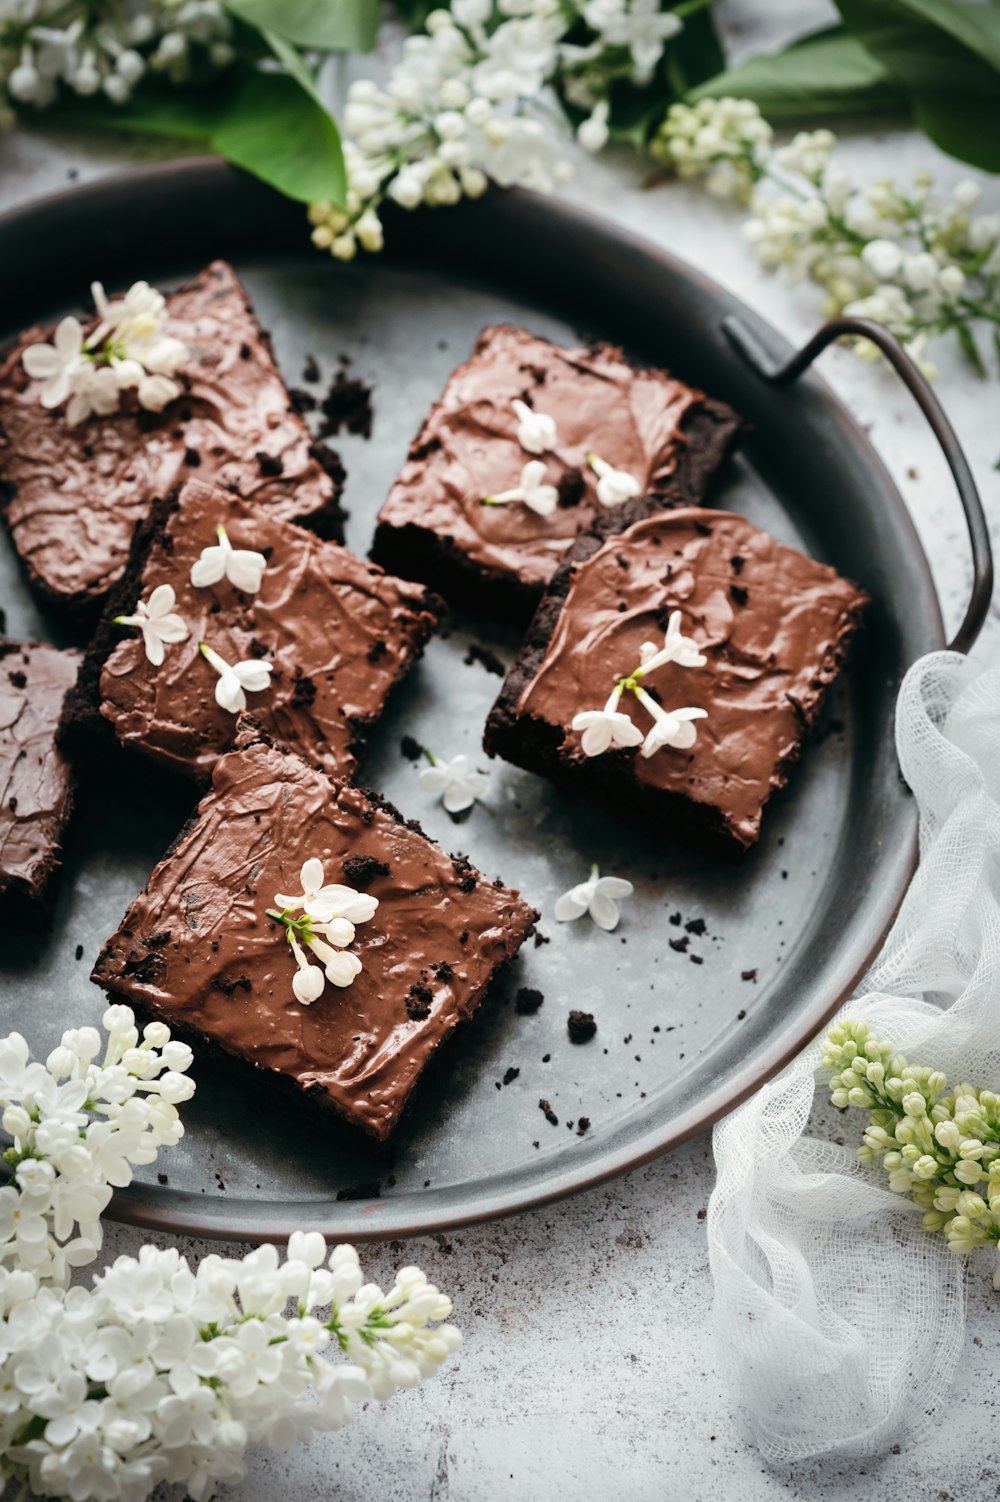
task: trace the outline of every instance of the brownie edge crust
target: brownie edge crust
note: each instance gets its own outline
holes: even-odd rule
[[[382,798],[329,777],[273,746],[249,721],[243,720],[236,750],[218,760],[211,791],[201,802],[189,826],[155,870],[98,959],[91,978],[110,995],[168,1023],[205,1052],[221,1050],[380,1142],[390,1138],[424,1069],[460,1023],[472,1017],[496,972],[513,958],[538,916],[513,890],[487,880],[462,857],[448,856]],[[290,988],[296,966],[280,925],[265,915],[278,893],[299,891],[301,865],[314,856],[323,862],[326,882],[348,883],[364,870],[365,890],[380,901],[373,919],[358,926],[351,948],[361,962],[361,973],[345,989],[328,985],[311,1007],[297,1003]]]

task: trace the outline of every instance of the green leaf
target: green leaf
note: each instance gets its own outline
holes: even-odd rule
[[[973,335],[967,324],[963,323],[956,323],[955,330],[959,345],[965,357],[979,376],[985,378],[988,374],[980,351]]]
[[[968,0],[836,0],[847,27],[909,94],[919,126],[945,151],[985,170],[1000,171],[1000,132],[995,125],[1000,113],[1000,8],[972,3]]]
[[[247,81],[210,138],[212,148],[293,199],[304,202],[324,200],[342,204],[347,184],[338,130],[326,110],[289,75],[273,73],[257,73]]]
[[[802,39],[778,54],[753,57],[715,77],[689,93],[688,101],[729,96],[752,99],[769,120],[803,119],[838,114],[907,110],[907,94],[858,40],[837,27]]]
[[[260,30],[275,33],[300,47],[322,51],[369,51],[374,47],[378,25],[378,0],[226,0],[227,10]]]
[[[306,93],[318,100],[314,78],[297,48],[285,38],[267,29],[262,29],[261,34],[271,52],[285,67],[289,73]]]
[[[674,69],[679,79],[679,92],[683,92],[717,75],[725,67],[725,55],[718,37],[710,11],[706,10],[688,16],[684,21],[683,29],[670,47]]]

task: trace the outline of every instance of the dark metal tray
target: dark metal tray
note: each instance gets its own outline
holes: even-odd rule
[[[79,304],[92,277],[115,286],[141,274],[166,287],[217,254],[231,258],[249,286],[287,378],[297,383],[306,352],[316,353],[328,377],[342,353],[375,388],[375,434],[338,443],[348,468],[349,545],[366,551],[379,505],[426,410],[485,322],[509,318],[561,340],[606,337],[727,399],[753,424],[754,436],[728,473],[717,500],[827,561],[867,587],[875,602],[865,634],[789,789],[767,813],[761,846],[740,863],[699,857],[567,800],[539,779],[495,763],[488,797],[459,828],[424,791],[399,746],[404,732],[441,751],[478,753],[482,726],[500,680],[463,658],[472,639],[510,659],[515,635],[463,616],[433,645],[376,734],[362,777],[491,875],[501,874],[542,910],[546,944],[528,949],[424,1087],[390,1161],[333,1143],[298,1118],[284,1117],[250,1082],[202,1072],[183,1144],[135,1184],[113,1200],[112,1214],[143,1225],[202,1234],[278,1240],[301,1226],[339,1237],[396,1236],[453,1226],[535,1205],[625,1171],[709,1125],[783,1064],[816,1031],[866,968],[898,906],[915,863],[915,816],[893,752],[894,692],[911,661],[945,642],[931,574],[901,499],[858,424],[815,375],[779,390],[754,363],[763,348],[781,359],[788,347],[742,305],[689,266],[576,211],[525,193],[496,194],[452,210],[390,217],[386,254],[343,267],[309,250],[303,212],[217,162],[196,160],[127,174],[29,206],[0,223],[5,333]],[[98,1018],[104,998],[87,980],[89,965],[186,812],[147,781],[145,797],[92,790],[72,839],[53,930],[0,940],[2,1019],[44,1052],[64,1026]],[[592,860],[636,883],[617,933],[553,922],[555,897],[584,876]],[[11,635],[61,639],[28,597],[7,542],[0,543],[0,591]],[[990,585],[973,488],[953,451],[977,538],[978,588],[960,643],[973,639]],[[572,1046],[565,1024],[571,1006],[594,1012],[600,1029],[591,1044]],[[674,912],[707,925],[682,954],[669,947]],[[536,1016],[516,1015],[512,997],[520,984],[539,987],[546,999]],[[543,1096],[560,1118],[553,1128],[537,1107]],[[584,1114],[592,1125],[583,1137],[566,1127]],[[510,1066],[521,1072],[509,1086],[496,1088]],[[378,1179],[381,1197],[355,1191]]]

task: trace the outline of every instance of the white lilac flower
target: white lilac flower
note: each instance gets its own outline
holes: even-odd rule
[[[557,442],[557,429],[555,421],[552,417],[537,411],[518,398],[511,403],[517,420],[516,434],[521,447],[528,453],[540,455],[553,449]]]
[[[674,663],[685,668],[693,668],[705,665],[707,658],[692,638],[684,636],[681,630],[682,613],[676,609],[669,616],[662,649],[657,649],[652,642],[643,643],[640,652],[641,667],[638,674],[643,677],[663,664]]]
[[[136,283],[123,298],[109,302],[100,282],[91,284],[99,321],[93,333],[85,339],[81,323],[73,317],[64,318],[57,327],[52,344],[33,344],[24,351],[21,360],[28,375],[43,382],[38,396],[43,407],[54,408],[67,401],[66,420],[71,427],[93,415],[107,416],[118,410],[121,391],[135,388],[140,405],[148,410],[160,411],[180,393],[180,386],[172,378],[189,354],[186,345],[166,332],[167,311],[164,297],[145,282]]]
[[[74,380],[87,363],[84,353],[83,327],[75,317],[67,316],[56,327],[52,344],[36,343],[28,346],[22,353],[22,364],[29,377],[42,382],[39,397],[40,404],[49,410],[57,407],[67,400],[74,388]]]
[[[591,468],[598,477],[596,492],[599,503],[607,508],[612,508],[640,494],[641,486],[638,480],[628,472],[616,469],[595,453],[587,453],[586,459]]]
[[[114,617],[116,624],[138,628],[141,632],[147,659],[155,666],[163,665],[165,644],[177,644],[189,637],[189,629],[181,616],[174,611],[176,596],[173,587],[168,584],[161,584],[153,589],[147,602],[140,600],[133,615]]]
[[[614,689],[603,710],[585,711],[578,713],[571,722],[572,731],[581,732],[581,748],[586,756],[591,757],[603,754],[610,749],[626,748],[638,745],[643,741],[643,733],[634,723],[629,716],[618,708],[623,692],[623,686],[620,682]]]
[[[671,11],[661,9],[660,0],[589,0],[583,8],[584,19],[598,33],[602,47],[627,47],[633,62],[632,81],[640,87],[648,83],[663,53],[666,43],[680,33],[683,24],[681,18]]]
[[[336,918],[343,918],[354,924],[370,921],[379,906],[378,899],[343,884],[325,884],[325,875],[322,862],[314,857],[305,861],[300,872],[301,892],[297,894],[276,894],[274,901],[285,908],[300,909],[310,917],[321,922],[329,922]]]
[[[587,913],[602,930],[611,931],[617,926],[620,916],[618,903],[633,894],[634,888],[631,882],[620,878],[600,875],[599,867],[595,864],[591,868],[591,874],[586,881],[572,888],[557,900],[554,910],[556,920],[562,922],[573,921]]]
[[[322,994],[326,980],[340,988],[349,986],[362,969],[359,959],[347,950],[355,936],[355,925],[369,921],[378,908],[378,899],[341,884],[326,884],[322,862],[314,856],[303,864],[300,873],[302,892],[295,894],[277,893],[274,899],[279,908],[268,910],[268,916],[282,925],[297,967],[292,983],[293,994],[302,1005],[310,1005]],[[322,970],[311,964],[306,950],[321,962]]]
[[[503,492],[481,498],[484,505],[497,506],[519,501],[541,516],[549,516],[555,511],[558,499],[557,487],[545,482],[546,467],[542,459],[530,460],[524,465],[518,486]]]
[[[600,99],[594,106],[590,115],[579,124],[576,134],[578,142],[587,151],[595,155],[603,149],[609,138],[609,119],[610,105],[608,99]]]
[[[700,708],[681,708],[669,711],[660,706],[645,690],[637,686],[635,690],[636,697],[643,703],[654,719],[654,725],[647,734],[643,743],[641,754],[644,758],[649,758],[658,750],[668,747],[676,749],[688,749],[695,744],[697,733],[694,722],[707,717],[707,711]]]
[[[419,778],[422,785],[431,793],[441,795],[443,806],[450,814],[457,814],[471,808],[475,802],[483,796],[489,784],[489,776],[473,767],[468,757],[461,753],[448,760],[442,760],[425,751],[431,764],[420,771]]]
[[[232,664],[225,661],[220,654],[201,640],[198,645],[200,653],[219,676],[215,691],[215,700],[220,707],[229,713],[238,714],[247,708],[246,692],[258,693],[265,691],[270,685],[272,664],[255,659],[245,659]]]
[[[236,588],[250,594],[259,592],[267,561],[263,554],[257,551],[233,548],[224,526],[220,524],[216,528],[218,544],[205,547],[191,569],[190,579],[193,586],[199,588],[208,587],[226,579]]]

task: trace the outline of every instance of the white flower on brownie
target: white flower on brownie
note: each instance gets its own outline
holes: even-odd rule
[[[430,764],[419,772],[420,783],[432,793],[441,795],[444,808],[451,814],[457,814],[471,807],[485,792],[489,783],[489,775],[475,769],[466,755],[461,753],[448,760],[440,760],[425,748],[422,749]]]
[[[174,612],[176,597],[173,587],[168,584],[162,584],[153,589],[148,602],[138,601],[134,615],[114,617],[116,624],[135,627],[141,631],[147,659],[155,666],[163,665],[166,644],[173,644],[185,640],[189,634],[189,629],[181,616]]]
[[[643,739],[642,733],[627,714],[618,709],[624,689],[620,682],[614,689],[603,710],[583,711],[573,718],[571,729],[582,732],[581,745],[585,755],[594,756],[602,754],[609,749],[616,749],[639,745]]]
[[[640,649],[641,668],[643,676],[661,665],[672,662],[686,668],[705,666],[707,659],[693,639],[683,635],[681,631],[682,614],[678,609],[670,613],[664,640],[664,647],[658,650],[652,642],[643,643]]]
[[[513,399],[512,406],[518,421],[516,432],[521,447],[528,453],[540,455],[555,448],[557,440],[557,429],[555,421],[551,416],[538,412],[520,399]]]
[[[71,427],[93,415],[108,416],[118,408],[121,390],[135,388],[140,405],[148,410],[160,411],[181,392],[173,377],[190,354],[186,345],[166,332],[167,314],[165,298],[145,282],[137,282],[122,299],[109,301],[100,283],[94,282],[91,288],[100,322],[87,339],[77,318],[65,317],[56,328],[52,344],[31,344],[22,354],[22,365],[29,376],[43,383],[38,397],[45,408],[55,408],[67,401],[66,420]]]
[[[197,588],[209,587],[225,578],[236,588],[250,594],[258,592],[268,562],[261,552],[233,547],[223,525],[216,526],[217,544],[206,546],[191,568],[190,577],[191,584]]]
[[[546,467],[543,461],[535,459],[525,464],[522,470],[518,486],[503,492],[482,498],[482,504],[494,506],[517,502],[521,502],[539,515],[548,516],[555,511],[558,499],[558,492],[555,486],[545,482]]]
[[[373,916],[379,905],[376,898],[342,884],[324,884],[324,869],[321,861],[314,857],[305,862],[300,870],[301,893],[292,895],[276,894],[275,901],[286,908],[295,909],[301,908],[308,916],[321,922],[328,922],[336,918],[343,918],[354,924],[366,922]]]
[[[255,659],[248,659],[229,664],[212,648],[203,641],[199,641],[199,651],[220,677],[215,690],[215,698],[218,705],[229,713],[237,714],[247,708],[246,692],[259,693],[270,687],[272,664]]]
[[[640,494],[641,486],[638,480],[627,471],[615,469],[606,461],[592,452],[586,455],[587,462],[598,477],[596,492],[599,503],[607,508],[615,507]]]
[[[309,1005],[322,994],[326,981],[341,989],[349,986],[361,971],[361,961],[347,949],[355,938],[355,925],[371,920],[379,905],[377,899],[343,884],[325,884],[323,863],[313,856],[303,864],[299,875],[303,891],[297,894],[276,894],[274,899],[281,911],[268,910],[268,916],[282,924],[297,967],[292,983],[293,995],[303,1005]],[[322,970],[311,964],[306,949],[320,961]]]
[[[598,926],[607,932],[613,930],[619,922],[619,901],[632,895],[634,890],[632,883],[621,878],[600,875],[600,867],[594,863],[588,880],[572,888],[557,900],[554,910],[556,920],[562,922],[573,921],[587,913]]]
[[[637,687],[634,692],[653,717],[655,723],[644,739],[641,754],[644,758],[648,758],[661,748],[668,747],[679,749],[688,749],[695,744],[697,734],[694,722],[707,717],[707,710],[689,707],[668,711],[661,706],[641,687]]]
[[[571,730],[581,733],[581,749],[587,757],[599,756],[609,750],[642,745],[641,755],[646,759],[662,748],[689,749],[696,743],[697,733],[694,722],[707,717],[707,711],[693,706],[667,710],[642,687],[641,680],[656,669],[671,663],[684,668],[702,667],[708,660],[695,641],[681,632],[681,611],[670,613],[663,648],[658,650],[654,642],[644,642],[640,649],[640,663],[631,673],[618,680],[603,710],[588,710],[577,713],[571,722]],[[619,706],[625,691],[630,692],[652,717],[655,724],[645,735]]]

